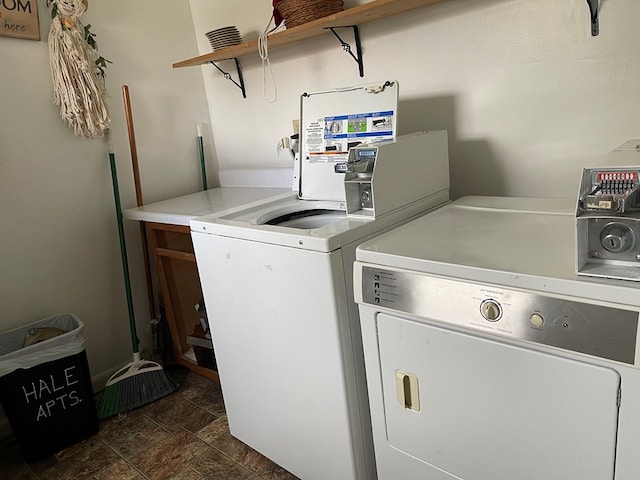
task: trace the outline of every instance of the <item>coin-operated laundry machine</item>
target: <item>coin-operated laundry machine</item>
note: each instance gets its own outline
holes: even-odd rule
[[[608,154],[605,159],[606,166],[586,168],[582,171],[576,214],[576,272],[580,275],[640,281],[640,140],[630,140]]]
[[[397,82],[384,83],[302,95],[301,106],[300,185],[298,194],[221,216],[194,220],[191,229],[231,434],[303,480],[351,479],[372,480],[376,475],[357,305],[353,302],[352,269],[357,244],[449,201],[449,169],[446,131],[422,132],[396,138]]]
[[[354,271],[355,300],[359,305],[378,474],[380,480],[635,480],[640,472],[640,359],[638,329],[640,306],[640,283],[575,275],[575,200],[492,197],[464,197],[362,244],[357,250]]]

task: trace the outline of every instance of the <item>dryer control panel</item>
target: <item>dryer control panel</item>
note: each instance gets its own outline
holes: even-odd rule
[[[435,277],[416,272],[375,267],[356,262],[356,269],[361,270],[361,298],[358,302],[384,309],[408,314],[421,319],[468,328],[489,334],[527,341],[634,365],[635,361],[639,315],[638,311],[591,304],[577,299],[563,299],[495,286]]]

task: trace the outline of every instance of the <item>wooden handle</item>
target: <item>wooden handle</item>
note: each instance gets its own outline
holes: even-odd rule
[[[130,100],[129,89],[127,85],[123,85],[122,87],[126,120],[130,147],[137,203],[138,207],[144,206],[140,177],[140,172],[138,162],[134,126]],[[158,320],[158,314],[155,301],[149,253],[147,232],[144,222],[140,222],[140,232],[144,261],[145,277],[147,292],[147,298],[152,319]]]
[[[137,203],[138,207],[144,206],[140,177],[140,173],[137,155],[137,151],[133,119],[130,100],[129,89],[127,85],[122,86],[123,93],[125,113],[127,125],[131,155]]]

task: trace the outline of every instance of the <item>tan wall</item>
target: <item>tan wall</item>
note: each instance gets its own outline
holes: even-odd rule
[[[107,148],[104,139],[88,140],[76,137],[60,118],[53,103],[47,39],[51,19],[44,1],[39,2],[42,42],[0,37],[0,232],[0,332],[62,312],[73,312],[84,322],[90,368],[99,387],[114,368],[130,360],[131,348]],[[102,55],[114,63],[108,66],[107,81],[112,112],[112,130],[124,208],[136,206],[121,90],[122,84],[128,84],[131,90],[143,187],[147,203],[197,191],[201,186],[195,123],[209,121],[201,73],[195,69],[173,70],[172,63],[196,50],[189,4],[160,0],[94,0],[82,20],[92,25]],[[126,224],[139,334],[144,346],[150,345],[144,280],[137,224]],[[216,184],[216,169],[208,127],[206,138],[211,185]]]
[[[360,27],[364,51],[365,79],[358,78],[356,65],[330,33],[320,38],[269,51],[278,90],[278,101],[272,105],[263,98],[262,62],[257,55],[241,58],[248,96],[245,101],[212,67],[203,67],[219,161],[222,167],[261,167],[278,164],[275,146],[278,138],[291,132],[291,119],[297,117],[300,93],[394,78],[400,83],[399,127],[402,133],[427,128],[449,130],[453,196],[472,194],[574,197],[577,189],[580,169],[628,139],[640,137],[640,29],[636,28],[640,12],[640,2],[629,0],[601,2],[600,35],[592,38],[588,6],[583,0],[450,0]],[[247,38],[256,38],[268,23],[271,2],[191,0],[197,41],[202,54],[210,50],[204,32],[234,23]],[[349,30],[340,33],[351,42]]]

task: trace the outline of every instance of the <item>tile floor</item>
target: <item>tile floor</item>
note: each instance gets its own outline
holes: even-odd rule
[[[297,480],[292,475],[230,435],[219,384],[179,367],[173,367],[165,371],[181,386],[177,392],[131,412],[101,422],[98,434],[39,462],[27,464],[22,460],[18,446],[11,438],[0,440],[0,480],[246,480]]]

